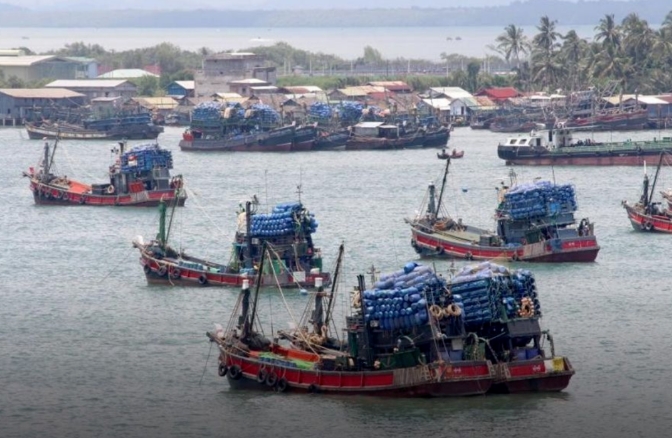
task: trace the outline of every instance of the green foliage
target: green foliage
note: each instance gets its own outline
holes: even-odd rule
[[[143,96],[147,96],[152,97],[156,95],[159,90],[159,78],[152,76],[142,76],[144,77],[136,78],[131,80],[136,86],[138,95]]]

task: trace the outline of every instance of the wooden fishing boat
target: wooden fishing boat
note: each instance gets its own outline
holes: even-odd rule
[[[308,125],[295,128],[294,135],[291,145],[291,152],[302,151],[308,151],[313,149],[316,140],[317,134],[317,128],[313,125]]]
[[[477,265],[466,266],[448,281],[453,300],[463,308],[465,329],[481,338],[488,339],[485,355],[494,365],[496,377],[490,391],[502,393],[560,391],[566,388],[575,372],[568,358],[556,355],[553,337],[548,330],[542,330],[540,323],[542,312],[535,279],[531,272],[521,269],[513,270],[491,262],[483,262]]]
[[[346,318],[347,339],[339,342],[328,341],[337,335],[337,330],[331,331],[331,311],[335,301],[334,282],[331,293],[327,294],[318,280],[314,308],[309,310],[313,333],[302,327],[288,333],[281,333],[271,341],[254,328],[264,326],[258,315],[260,281],[258,276],[254,294],[247,280],[243,285],[237,304],[226,328],[218,326],[206,336],[220,348],[218,375],[227,377],[231,388],[270,391],[401,397],[441,397],[485,394],[491,387],[494,377],[494,371],[490,362],[477,354],[463,359],[462,350],[474,337],[465,338],[461,333],[458,314],[441,325],[436,321],[430,322],[424,303],[417,307],[418,314],[425,311],[425,319],[407,319],[405,324],[400,319],[371,313],[364,305],[376,301],[366,289],[364,277],[359,275],[357,294],[353,297],[354,315]],[[436,290],[445,290],[439,282],[439,277],[434,274]],[[335,277],[337,278],[343,251],[341,246]]]
[[[450,129],[443,125],[439,127],[434,129],[430,129],[424,132],[423,136],[423,140],[422,147],[444,147],[447,145],[450,138]]]
[[[122,140],[145,139],[155,139],[164,131],[163,127],[153,124],[149,114],[135,114],[109,119],[86,121],[79,125],[63,122],[51,123],[47,122],[31,123],[26,123],[25,127],[30,139],[54,139],[58,138],[68,140]]]
[[[232,134],[220,137],[203,136],[197,131],[188,130],[183,134],[183,138],[179,144],[180,149],[184,151],[199,151],[203,152],[210,151],[237,152],[291,152],[293,143],[295,126],[286,126],[265,131],[258,131],[236,134]]]
[[[350,135],[350,131],[346,129],[339,129],[341,130],[327,131],[320,131],[317,136],[313,146],[313,150],[345,150],[347,141]]]
[[[576,203],[573,186],[568,185],[560,186],[544,181],[519,186],[515,179],[515,172],[510,172],[511,182],[510,187],[503,184],[499,191],[499,206],[496,210],[497,228],[495,232],[474,226],[463,224],[460,217],[456,222],[442,207],[446,181],[451,159],[447,158],[441,189],[437,197],[434,183],[429,185],[426,205],[421,206],[419,215],[406,221],[411,227],[412,238],[411,243],[418,254],[431,257],[436,256],[478,260],[501,258],[517,261],[548,262],[591,262],[596,259],[599,249],[594,232],[594,224],[587,218],[582,219],[577,228],[574,214]],[[539,195],[535,200],[527,199],[528,193]]]
[[[256,198],[246,204],[245,210],[238,213],[238,229],[232,244],[231,259],[228,263],[214,262],[195,257],[172,248],[168,243],[170,227],[166,228],[166,203],[159,204],[160,217],[158,238],[147,242],[141,237],[137,237],[132,244],[140,251],[140,263],[143,268],[148,284],[195,286],[242,286],[244,279],[254,279],[260,273],[261,246],[266,242],[272,242],[279,255],[266,269],[261,281],[264,286],[275,285],[276,281],[284,287],[306,287],[314,285],[315,279],[319,277],[327,285],[330,281],[330,274],[322,271],[322,258],[320,249],[314,246],[311,235],[316,231],[317,224],[312,215],[299,203],[280,204],[268,215],[257,213],[258,203]]]
[[[452,150],[450,154],[446,153],[445,148],[441,153],[437,153],[437,158],[442,159],[440,160],[453,159],[458,159],[463,157],[464,155],[464,151],[458,151],[455,149]]]
[[[45,142],[43,156],[37,171],[32,167],[22,175],[30,179],[30,186],[36,205],[81,205],[104,206],[157,206],[161,201],[174,202],[179,206],[183,206],[187,198],[186,192],[182,188],[182,175],[171,177],[170,170],[173,166],[171,152],[161,148],[156,144],[137,146],[127,151],[125,142],[119,142],[120,148],[115,150],[117,154],[116,162],[109,169],[109,182],[101,184],[90,184],[71,179],[64,175],[54,174],[54,159],[58,144],[58,138],[51,151],[49,142]]]
[[[533,131],[526,135],[508,138],[504,144],[499,144],[497,149],[499,158],[505,160],[507,165],[595,165],[599,166],[624,165],[643,165],[645,161],[657,156],[662,152],[672,153],[672,137],[655,138],[650,141],[633,141],[629,140],[613,142],[597,142],[590,139],[573,140],[573,130],[559,125],[548,132],[548,142],[545,136]]]
[[[665,207],[659,202],[653,202],[653,195],[665,154],[661,152],[653,183],[649,188],[649,180],[645,170],[642,195],[637,203],[631,205],[625,200],[622,201],[622,205],[625,209],[632,226],[636,231],[667,233],[672,233],[672,190],[665,191],[661,192],[662,197],[668,202],[667,207]]]

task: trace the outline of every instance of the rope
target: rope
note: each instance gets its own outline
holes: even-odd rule
[[[127,260],[126,259],[130,254],[132,250],[133,252],[136,248],[132,246],[131,246],[124,259],[121,260],[114,266],[108,272],[98,283],[102,283],[104,281],[120,266],[122,261],[123,262]]]
[[[210,346],[208,354],[204,367],[202,375],[199,381],[199,386],[201,385],[205,374],[207,369],[207,363],[208,363],[212,348],[212,342],[210,342]]]

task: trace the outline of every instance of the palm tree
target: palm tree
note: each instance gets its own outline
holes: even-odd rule
[[[585,60],[589,51],[589,46],[586,40],[580,38],[575,30],[570,30],[566,35],[562,37],[563,41],[559,54],[561,64],[565,73],[566,80],[562,88],[573,90],[578,89],[583,81],[582,74],[586,64]]]
[[[602,44],[605,49],[613,49],[620,48],[621,44],[621,32],[615,21],[613,14],[609,14],[605,16],[605,18],[601,19],[599,25],[594,28],[598,32],[595,36],[595,41],[602,41]]]
[[[561,66],[555,58],[556,50],[559,45],[556,41],[561,35],[555,30],[556,20],[550,20],[548,16],[543,16],[538,27],[539,33],[533,39],[532,63],[533,73],[533,80],[536,82],[541,80],[543,89],[553,84],[560,71]]]
[[[516,67],[519,67],[520,63],[520,55],[529,53],[529,44],[526,37],[523,33],[523,29],[512,24],[505,27],[505,32],[496,38],[497,46],[498,50],[504,55],[507,62],[510,62],[512,57],[516,62]]]

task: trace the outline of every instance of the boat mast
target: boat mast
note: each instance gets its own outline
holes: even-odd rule
[[[252,266],[252,254],[251,247],[252,243],[251,230],[251,202],[247,201],[245,206],[246,228],[246,246],[244,250],[244,258],[245,268],[250,269]]]
[[[339,247],[339,251],[335,270],[333,275],[331,289],[329,297],[329,302],[326,313],[324,321],[325,326],[329,327],[329,324],[333,310],[335,300],[334,297],[341,265],[344,252],[344,245],[342,242]]]
[[[435,217],[439,217],[438,216],[440,212],[440,208],[442,201],[443,196],[446,183],[447,177],[449,170],[450,161],[451,161],[449,156],[446,160],[446,166],[443,177],[442,184],[436,209],[436,213]]]
[[[261,259],[257,276],[256,281],[255,292],[252,304],[252,309],[249,316],[244,314],[245,319],[244,321],[241,339],[245,340],[249,337],[252,332],[253,328],[253,323],[256,316],[256,312],[257,308],[259,293],[262,281],[263,267],[265,262],[266,252],[266,241],[262,245],[262,250]]]
[[[163,248],[165,247],[167,239],[166,234],[166,229],[165,225],[166,213],[167,207],[165,203],[162,198],[159,202],[159,230],[157,235],[157,239]]]
[[[364,330],[363,330],[365,346],[364,350],[365,352],[365,362],[367,367],[373,367],[373,350],[371,346],[370,326],[365,320],[364,316],[362,314],[362,318],[364,321]],[[364,292],[366,288],[364,277],[365,276],[361,274],[357,276],[360,297],[364,297]]]
[[[653,183],[649,192],[647,193],[646,198],[645,208],[646,208],[648,212],[650,210],[649,205],[652,199],[655,188],[659,174],[663,159],[664,153],[665,152],[661,152],[660,155],[659,161]]]

